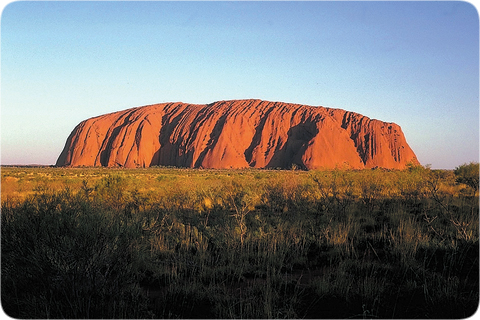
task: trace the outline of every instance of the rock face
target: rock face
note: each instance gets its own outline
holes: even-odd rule
[[[415,154],[407,143],[401,129],[397,124],[371,119],[356,113],[338,109],[256,100],[221,101],[206,105],[196,105],[181,103],[167,103],[134,108],[88,119],[80,123],[69,136],[65,146],[57,161],[56,166],[68,166],[147,167],[155,165],[200,168],[290,168],[294,165],[303,169],[333,168],[346,166],[357,169],[379,167],[403,170],[408,162],[418,164]]]

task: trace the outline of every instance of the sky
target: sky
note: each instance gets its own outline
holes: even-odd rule
[[[286,1],[276,2],[226,1],[193,2],[59,1],[10,2],[3,9],[1,17],[1,96],[0,121],[1,164],[54,164],[65,144],[67,137],[77,124],[88,118],[133,107],[165,102],[181,102],[203,104],[224,100],[252,98],[345,109],[376,119],[399,124],[422,165],[440,169],[453,169],[461,164],[479,160],[479,16],[476,7],[467,2],[431,1],[386,2]]]

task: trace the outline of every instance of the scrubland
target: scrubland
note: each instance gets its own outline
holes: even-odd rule
[[[479,300],[479,223],[478,164],[468,164],[453,170],[432,170],[427,167],[411,166],[405,171],[369,170],[291,171],[269,170],[204,170],[161,168],[137,169],[74,168],[1,168],[1,289],[3,310],[14,318],[465,318],[476,312]]]

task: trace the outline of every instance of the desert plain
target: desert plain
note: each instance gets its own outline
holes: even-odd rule
[[[54,167],[1,167],[2,306],[7,315],[17,318],[463,318],[472,315],[478,307],[479,278],[478,253],[478,163],[460,165],[456,170],[435,170],[411,163],[405,170],[370,169],[366,170],[338,169],[327,170],[201,169],[158,167],[132,169],[93,167],[64,168]]]

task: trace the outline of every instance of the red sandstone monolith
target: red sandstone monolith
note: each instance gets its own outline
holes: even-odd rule
[[[256,100],[232,100],[203,105],[180,103],[166,103],[133,108],[88,119],[80,123],[69,136],[65,146],[56,163],[57,166],[69,166],[146,167],[158,165],[197,168],[290,168],[294,166],[304,169],[316,169],[342,167],[357,169],[380,167],[392,169],[404,169],[408,163],[418,164],[418,160],[406,141],[401,129],[397,124],[379,121],[345,110],[287,103]]]

